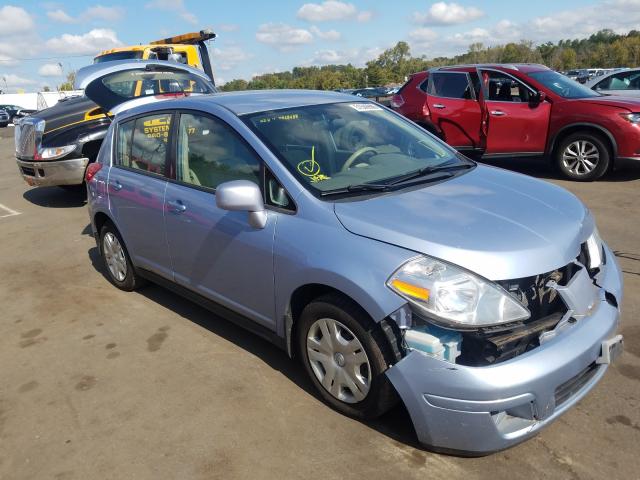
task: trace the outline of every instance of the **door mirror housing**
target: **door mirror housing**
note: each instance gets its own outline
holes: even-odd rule
[[[267,219],[267,215],[265,210],[261,189],[254,183],[247,180],[236,180],[223,183],[217,187],[215,192],[216,204],[219,208],[230,211],[248,211],[248,224],[257,229],[261,229],[265,227]]]
[[[536,106],[543,102],[546,98],[546,93],[542,91],[537,91],[531,98],[531,99],[530,103],[534,106]]]

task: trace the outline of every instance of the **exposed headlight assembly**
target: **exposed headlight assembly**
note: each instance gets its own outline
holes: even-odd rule
[[[387,282],[387,286],[407,300],[427,317],[446,326],[464,328],[476,328],[524,320],[530,317],[530,312],[505,290],[496,284],[446,262],[425,256],[421,256],[405,263],[391,275]]]
[[[38,152],[37,159],[44,160],[51,160],[61,158],[67,155],[76,149],[76,145],[67,145],[67,146],[47,148],[42,149]]]
[[[600,237],[597,229],[595,229],[591,236],[587,240],[586,244],[588,253],[588,267],[590,270],[598,268],[602,265],[603,261],[603,250],[602,241]]]

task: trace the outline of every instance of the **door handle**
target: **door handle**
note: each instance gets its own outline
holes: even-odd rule
[[[114,191],[120,191],[123,187],[123,185],[117,180],[113,181],[108,183]]]
[[[505,116],[506,114],[505,112],[498,110],[497,110],[490,111],[490,114],[496,116]]]
[[[446,108],[445,105],[441,104],[433,104],[433,107],[438,109],[442,109]]]
[[[187,207],[179,200],[175,200],[177,201],[168,201],[167,203],[169,211],[176,214],[180,214],[186,211]]]

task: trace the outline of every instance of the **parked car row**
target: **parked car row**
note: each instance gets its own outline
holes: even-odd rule
[[[462,152],[482,158],[524,156],[545,157],[551,159],[566,178],[587,182],[599,178],[621,158],[640,160],[640,100],[632,98],[605,96],[542,65],[519,64],[515,65],[472,65],[436,68],[414,74],[391,100],[392,108],[425,128]]]
[[[536,67],[475,66],[433,70],[415,75],[397,95],[395,109],[410,117],[419,107],[421,126],[371,100],[333,92],[293,91],[239,92],[216,96],[213,82],[200,70],[162,61],[120,61],[93,65],[77,72],[77,85],[103,111],[113,115],[95,162],[88,163],[85,175],[90,220],[107,276],[116,287],[129,292],[152,280],[193,300],[275,343],[300,361],[321,398],[339,412],[359,418],[376,418],[400,400],[406,405],[420,442],[437,450],[483,454],[512,446],[530,437],[564,413],[596,385],[623,348],[622,336],[616,334],[622,299],[622,278],[613,253],[599,236],[592,214],[575,196],[550,183],[476,163],[424,129],[429,128],[458,147],[482,145],[491,152],[507,152],[524,144],[530,153],[545,143],[540,122],[559,122],[550,115],[581,85],[560,83],[554,72]],[[42,118],[28,117],[16,128],[16,145],[22,172],[34,151],[42,157]],[[575,147],[579,162],[591,158],[590,149]],[[607,114],[614,104],[593,102]],[[501,117],[514,118],[518,123],[511,127]],[[555,138],[562,144],[582,137]]]
[[[7,114],[8,122],[3,124],[3,115],[0,113],[0,127],[6,127],[10,123],[15,124],[22,118],[36,112],[36,110],[28,109],[23,108],[15,105],[0,104],[0,112],[3,111]]]

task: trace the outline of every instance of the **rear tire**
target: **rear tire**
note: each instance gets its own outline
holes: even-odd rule
[[[104,266],[108,279],[118,288],[125,291],[132,291],[137,289],[144,285],[145,281],[136,272],[131,262],[130,257],[123,241],[119,233],[115,227],[111,222],[106,222],[101,229],[100,234],[99,250],[104,263]]]
[[[384,354],[384,339],[376,340],[375,326],[365,313],[352,302],[336,294],[329,294],[318,298],[307,305],[302,312],[297,327],[297,352],[309,377],[324,401],[336,410],[349,416],[361,419],[374,418],[383,414],[396,404],[398,399],[397,394],[385,374],[389,365]]]
[[[578,132],[569,135],[561,141],[555,153],[556,164],[563,176],[569,179],[579,181],[593,181],[603,176],[609,168],[611,153],[606,143],[600,136],[587,132]]]

